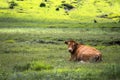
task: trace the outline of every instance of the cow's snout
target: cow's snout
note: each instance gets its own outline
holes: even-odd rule
[[[73,52],[73,49],[72,48],[68,48],[69,53],[70,52]]]

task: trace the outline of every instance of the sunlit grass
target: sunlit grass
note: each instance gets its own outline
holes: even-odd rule
[[[95,3],[95,0],[83,1],[78,1],[78,3],[76,3],[76,6],[77,5],[75,9],[68,11],[68,16],[65,12],[64,8],[60,8],[59,11],[55,11],[57,10],[55,9],[63,3],[59,0],[55,1],[53,0],[46,2],[41,0],[31,1],[27,0],[21,1],[14,0],[18,5],[19,6],[15,6],[15,8],[11,10],[8,7],[9,5],[7,1],[2,0],[0,4],[1,4],[0,16],[3,17],[1,16],[11,17],[16,19],[16,18],[20,19],[18,18],[23,18],[27,20],[27,19],[32,20],[40,21],[41,20],[48,20],[48,22],[55,19],[55,23],[56,22],[60,20],[67,21],[71,20],[69,21],[78,21],[83,22],[81,21],[88,22],[93,22],[94,19],[96,19],[96,16],[101,15],[108,14],[108,16],[111,14],[115,16],[119,16],[120,10],[119,11],[120,6],[119,5],[119,1],[107,1],[109,2],[102,0],[101,2],[101,0],[97,2],[97,0]],[[75,5],[75,3],[71,3],[74,2],[74,0],[72,1],[66,0],[66,3],[73,5]],[[47,5],[46,7],[42,7],[42,8],[39,6],[41,2],[43,2]],[[117,18],[113,20],[112,19],[111,17],[110,21],[106,19],[108,21],[106,22],[111,22],[118,21],[118,18]],[[103,21],[104,23],[104,19],[100,21],[99,22]],[[6,8],[7,9],[2,9],[2,8]],[[110,4],[111,2],[111,6]]]

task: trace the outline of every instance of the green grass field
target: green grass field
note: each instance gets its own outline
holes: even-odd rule
[[[63,0],[0,0],[0,80],[120,80],[120,24],[120,0]],[[70,54],[67,50],[67,46],[63,42],[71,39],[84,44],[92,46],[98,49],[102,52],[103,57],[103,61],[98,63],[84,63],[69,61]],[[41,4],[43,4],[41,8]]]
[[[0,60],[0,79],[3,80],[48,80],[54,80],[58,79],[59,80],[87,80],[85,79],[94,80],[119,80],[120,68],[119,70],[120,64],[119,56],[120,48],[119,44],[120,36],[119,38],[120,32],[119,28],[113,28],[115,29],[107,28],[1,28],[0,31]],[[68,39],[73,39],[79,42],[81,42],[87,45],[90,45],[95,47],[101,51],[103,55],[103,61],[99,63],[86,63],[74,62],[68,61],[71,54],[67,51],[67,47],[64,43],[65,40],[70,40]]]

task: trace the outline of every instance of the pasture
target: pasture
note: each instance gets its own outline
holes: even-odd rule
[[[9,28],[5,27],[7,28],[0,28],[0,80],[119,80],[120,78],[119,74],[120,74],[120,45],[120,32],[119,28],[92,28],[88,27],[86,28],[47,28],[27,27],[23,28],[17,27]],[[71,61],[69,61],[70,54],[67,50],[67,46],[64,43],[65,40],[71,40],[69,39],[73,39],[77,41],[77,42],[81,42],[85,44],[86,45],[90,45],[98,49],[102,52],[103,57],[103,61],[99,63],[83,63]]]
[[[120,80],[120,24],[120,0],[86,0],[31,0],[0,0],[0,80]],[[75,41],[83,43],[83,44],[92,46],[96,48],[102,52],[103,57],[103,61],[98,63],[84,63],[69,61],[70,55],[71,54],[67,51],[67,47],[64,43],[64,41],[74,39]]]

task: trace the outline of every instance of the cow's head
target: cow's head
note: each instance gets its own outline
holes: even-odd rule
[[[68,46],[68,51],[71,53],[73,53],[77,47],[78,43],[74,42],[76,41],[70,40],[69,41],[65,41],[65,44],[69,45]]]

